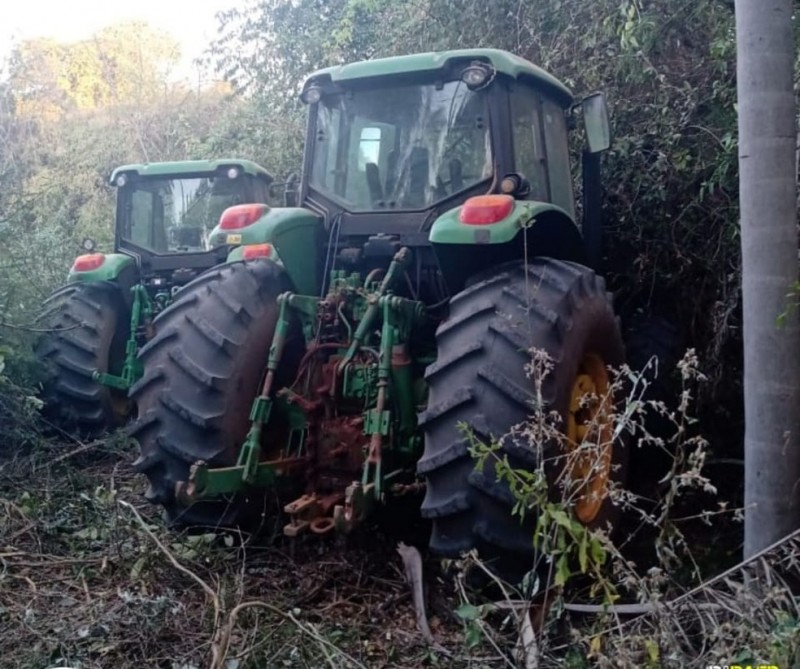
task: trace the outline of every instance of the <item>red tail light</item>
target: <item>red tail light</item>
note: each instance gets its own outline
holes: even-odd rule
[[[222,213],[219,224],[220,229],[225,230],[235,230],[244,228],[252,224],[260,218],[268,209],[267,205],[258,203],[260,204],[248,204],[236,205],[228,208]]]
[[[272,254],[272,245],[268,243],[248,245],[243,247],[243,260],[250,260],[263,257],[270,257]]]
[[[459,217],[461,222],[468,225],[484,225],[497,223],[507,217],[512,211],[514,204],[514,199],[509,195],[483,195],[469,198],[462,207]]]
[[[76,258],[73,264],[72,270],[76,272],[83,272],[97,269],[102,266],[105,260],[105,255],[102,253],[94,253],[92,254],[87,254],[79,256]]]

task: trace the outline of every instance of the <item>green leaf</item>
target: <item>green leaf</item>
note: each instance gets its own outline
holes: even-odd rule
[[[145,565],[147,561],[146,557],[142,556],[136,561],[131,569],[130,574],[130,580],[134,581],[138,580]]]
[[[217,535],[210,533],[204,533],[206,534],[193,535],[189,535],[184,538],[185,544],[192,546],[209,545],[215,540]]]
[[[567,555],[563,553],[556,563],[556,568],[554,584],[558,587],[565,585],[571,574],[570,572]]]
[[[572,529],[572,521],[564,510],[558,509],[553,509],[550,513],[551,520],[557,525],[564,528],[568,529]]]
[[[469,648],[474,648],[479,645],[482,636],[482,632],[478,623],[473,621],[468,624],[465,633],[465,639],[466,643]]]
[[[595,538],[592,538],[590,542],[590,552],[592,561],[597,565],[605,564],[607,557],[606,551],[601,542]]]
[[[586,532],[583,532],[578,549],[578,558],[580,571],[585,574],[587,572],[588,560],[587,550],[588,548],[588,536]]]
[[[482,608],[467,602],[460,605],[455,611],[456,615],[460,617],[462,620],[471,621],[478,619],[482,613]]]
[[[655,665],[659,662],[660,654],[660,650],[658,644],[652,639],[645,639],[645,648],[648,656],[649,664]]]

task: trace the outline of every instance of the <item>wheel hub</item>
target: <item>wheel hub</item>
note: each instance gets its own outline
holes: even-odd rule
[[[571,480],[570,498],[575,500],[574,510],[578,520],[587,525],[597,518],[607,494],[611,471],[613,440],[613,417],[609,378],[603,359],[598,354],[585,354],[571,389],[570,404],[567,419],[566,442],[567,469]]]

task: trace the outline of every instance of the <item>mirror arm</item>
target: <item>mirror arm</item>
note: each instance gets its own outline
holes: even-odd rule
[[[586,248],[588,266],[598,272],[602,273],[603,241],[601,163],[601,153],[593,153],[585,148],[582,153],[582,196],[583,216],[582,231]]]

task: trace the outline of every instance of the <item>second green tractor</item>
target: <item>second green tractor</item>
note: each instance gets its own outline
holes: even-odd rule
[[[38,322],[46,334],[37,342],[37,354],[49,369],[44,385],[45,408],[53,423],[83,434],[96,435],[127,422],[131,410],[127,390],[144,373],[137,355],[142,345],[154,335],[153,318],[171,304],[176,293],[200,273],[226,260],[230,244],[236,245],[236,236],[212,241],[212,232],[226,208],[244,203],[266,210],[272,176],[263,168],[244,159],[182,161],[126,165],[115,169],[109,183],[117,191],[114,253],[96,253],[93,240],[85,240],[85,253],[75,259],[66,284],[46,300]]]
[[[134,466],[149,479],[148,497],[178,523],[216,526],[248,523],[260,517],[269,496],[282,498],[286,535],[350,532],[375,508],[398,496],[424,494],[420,513],[432,522],[431,549],[451,557],[475,547],[504,573],[514,573],[534,555],[535,509],[522,520],[511,513],[516,501],[507,482],[497,477],[493,459],[479,468],[470,445],[499,443],[498,455],[516,469],[534,471],[541,459],[592,440],[600,446],[600,457],[589,466],[573,458],[569,475],[578,488],[570,507],[577,521],[593,527],[610,521],[614,508],[607,490],[623,471],[624,453],[614,429],[610,368],[624,363],[623,343],[610,296],[593,267],[599,255],[598,155],[610,146],[610,134],[604,99],[598,94],[579,101],[555,78],[522,58],[494,49],[470,49],[375,60],[324,69],[308,77],[301,94],[310,111],[297,206],[263,210],[242,206],[226,210],[214,235],[241,234],[241,245],[230,260],[191,281],[155,320],[156,334],[140,352],[144,375],[131,389],[138,416],[131,430],[142,451]],[[583,222],[576,220],[567,134],[582,117],[585,137]],[[534,447],[529,437],[515,430],[536,409],[559,416],[562,437]],[[538,384],[529,372],[537,359],[552,367]],[[564,473],[553,471],[553,487]]]

